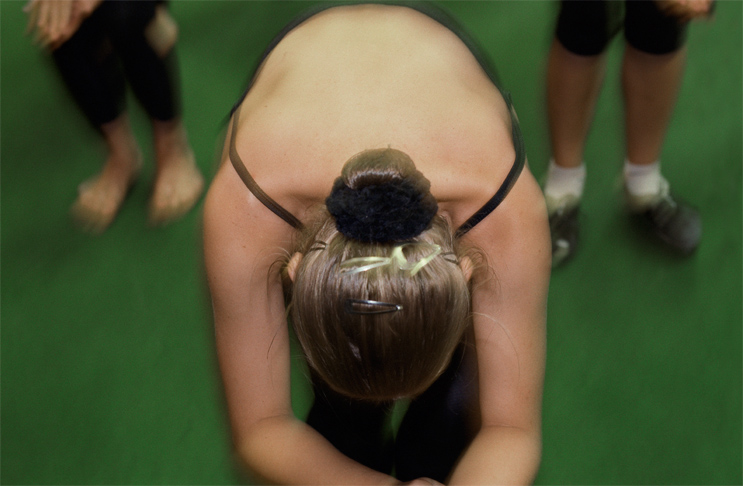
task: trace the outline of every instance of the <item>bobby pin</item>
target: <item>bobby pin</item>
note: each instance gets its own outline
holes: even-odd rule
[[[441,257],[446,261],[455,264],[459,264],[459,260],[454,252],[443,252],[445,253],[441,253]]]
[[[384,302],[361,299],[347,299],[345,303],[345,311],[351,314],[367,315],[370,314],[381,314],[394,312],[402,310],[402,305]]]
[[[326,249],[327,245],[327,243],[323,241],[315,241],[312,245],[307,251],[307,253],[314,251],[322,251]]]

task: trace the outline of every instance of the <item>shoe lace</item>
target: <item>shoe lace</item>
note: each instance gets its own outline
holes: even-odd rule
[[[674,199],[670,195],[666,194],[650,209],[649,214],[653,221],[659,226],[666,226],[673,219],[676,214],[678,209],[678,205]]]

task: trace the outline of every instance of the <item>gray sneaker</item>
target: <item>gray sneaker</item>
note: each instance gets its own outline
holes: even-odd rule
[[[630,209],[645,226],[649,226],[656,236],[667,245],[685,255],[691,254],[698,246],[701,238],[702,230],[701,218],[697,210],[675,198],[670,192],[668,181],[662,180],[661,191],[657,196],[639,198],[630,196],[625,192]]]
[[[549,219],[552,247],[552,266],[556,267],[570,259],[573,255],[577,247],[579,235],[579,201],[576,197],[568,196],[556,201],[548,201],[549,215]]]

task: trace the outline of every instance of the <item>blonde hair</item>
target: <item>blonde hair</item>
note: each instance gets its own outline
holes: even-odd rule
[[[432,383],[446,367],[469,322],[470,295],[466,278],[458,263],[461,255],[451,227],[443,217],[435,215],[425,230],[415,237],[400,241],[365,243],[346,236],[337,229],[335,219],[323,208],[314,224],[306,229],[296,249],[305,255],[296,270],[291,295],[290,313],[295,332],[310,366],[318,376],[336,391],[350,397],[374,400],[387,400],[418,395]],[[403,178],[428,192],[429,183],[415,168],[413,163],[403,152],[387,149],[363,152],[349,161],[344,168],[342,178],[350,187],[361,188],[371,180]],[[438,245],[442,251],[414,273],[398,265],[385,265],[358,272],[342,272],[341,264],[349,259],[363,257],[390,257],[400,246],[407,262],[418,262],[431,255],[431,248]],[[349,300],[369,300],[392,304],[396,310],[382,313],[349,312]]]

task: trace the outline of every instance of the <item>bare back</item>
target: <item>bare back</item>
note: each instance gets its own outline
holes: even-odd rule
[[[306,208],[323,201],[346,160],[362,150],[390,146],[408,153],[432,184],[432,192],[457,227],[495,193],[515,160],[508,110],[501,95],[462,41],[450,30],[422,13],[403,7],[366,5],[334,8],[315,15],[287,34],[266,59],[241,107],[236,143],[237,150],[260,188],[301,220]]]

